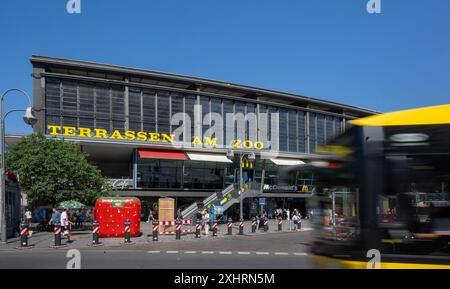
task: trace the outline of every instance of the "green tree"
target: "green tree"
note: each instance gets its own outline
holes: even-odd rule
[[[108,182],[102,175],[99,169],[95,166],[89,163],[84,152],[82,152],[79,145],[61,140],[47,138],[41,134],[34,134],[25,137],[18,143],[10,147],[5,156],[5,163],[8,170],[13,172],[19,176],[19,180],[22,190],[27,193],[28,202],[33,205],[56,204],[63,201],[72,200],[76,200],[87,205],[92,205],[96,198],[107,195],[109,188]]]

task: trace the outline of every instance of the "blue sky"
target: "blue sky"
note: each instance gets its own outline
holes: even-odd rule
[[[32,94],[30,55],[34,54],[122,65],[215,79],[305,95],[367,108],[384,112],[450,102],[450,0],[382,0],[382,15],[367,14],[365,0],[141,0],[123,1],[101,0],[81,0],[82,14],[68,14],[65,7],[68,0],[45,0],[35,1],[13,0],[0,3],[0,21],[1,51],[0,92],[12,87],[19,87]],[[29,132],[19,113],[7,118],[7,132]],[[19,94],[10,94],[6,100],[6,109],[26,107],[28,102]]]

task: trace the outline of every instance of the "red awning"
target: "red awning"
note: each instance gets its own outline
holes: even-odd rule
[[[166,159],[185,160],[189,160],[184,152],[174,151],[153,150],[139,149],[138,148],[138,153],[140,158],[145,158],[162,159]]]

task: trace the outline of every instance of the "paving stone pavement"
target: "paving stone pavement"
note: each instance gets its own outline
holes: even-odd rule
[[[234,223],[233,228],[233,235],[227,235],[227,224],[219,224],[217,237],[212,237],[212,232],[210,229],[208,237],[203,232],[199,239],[196,238],[194,233],[195,229],[195,225],[184,225],[183,229],[191,230],[190,233],[181,235],[181,240],[176,240],[174,235],[159,235],[158,242],[152,241],[152,225],[145,222],[141,222],[141,232],[144,232],[141,236],[132,238],[132,244],[126,245],[123,238],[101,238],[102,245],[96,248],[114,248],[131,247],[135,246],[140,248],[153,246],[157,243],[170,243],[177,242],[180,244],[184,243],[207,242],[216,242],[226,240],[230,240],[245,239],[253,237],[265,238],[265,236],[284,234],[290,234],[302,232],[307,232],[312,230],[310,223],[306,220],[302,221],[302,230],[289,230],[289,225],[287,221],[283,221],[283,230],[279,232],[276,220],[269,220],[269,231],[265,232],[258,229],[256,233],[251,233],[251,221],[244,222],[244,235],[238,235],[239,229],[239,223]],[[62,244],[66,244],[68,248],[87,248],[92,247],[92,235],[90,231],[75,231],[69,243],[67,237],[62,236]],[[53,233],[49,232],[40,232],[33,234],[28,243],[34,245],[34,248],[41,249],[48,248],[54,244]],[[0,250],[10,250],[20,246],[20,238],[9,239],[8,244],[0,245]]]

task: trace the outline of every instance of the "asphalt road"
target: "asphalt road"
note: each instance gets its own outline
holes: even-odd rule
[[[0,269],[11,268],[41,268],[64,269],[73,256],[66,256],[69,250],[76,249],[80,252],[80,265],[81,269],[102,268],[125,268],[134,269],[149,268],[168,269],[172,268],[183,269],[278,269],[311,268],[311,261],[308,249],[311,231],[302,232],[287,232],[283,233],[248,236],[231,236],[218,238],[186,239],[181,241],[136,243],[132,245],[123,245],[94,247],[80,246],[75,243],[65,248],[56,249],[46,248],[37,248],[20,250],[9,247],[0,249]]]
[[[311,268],[310,260],[308,255],[296,255],[286,252],[264,252],[259,253],[242,251],[235,252],[231,251],[199,251],[194,253],[194,251],[163,251],[159,252],[153,251],[148,252],[136,250],[90,251],[80,251],[81,255],[80,269],[127,269],[278,269]],[[0,269],[21,269],[63,269],[67,268],[67,263],[72,259],[66,257],[67,250],[49,251],[45,252],[41,251],[30,251],[24,252],[1,252]]]

